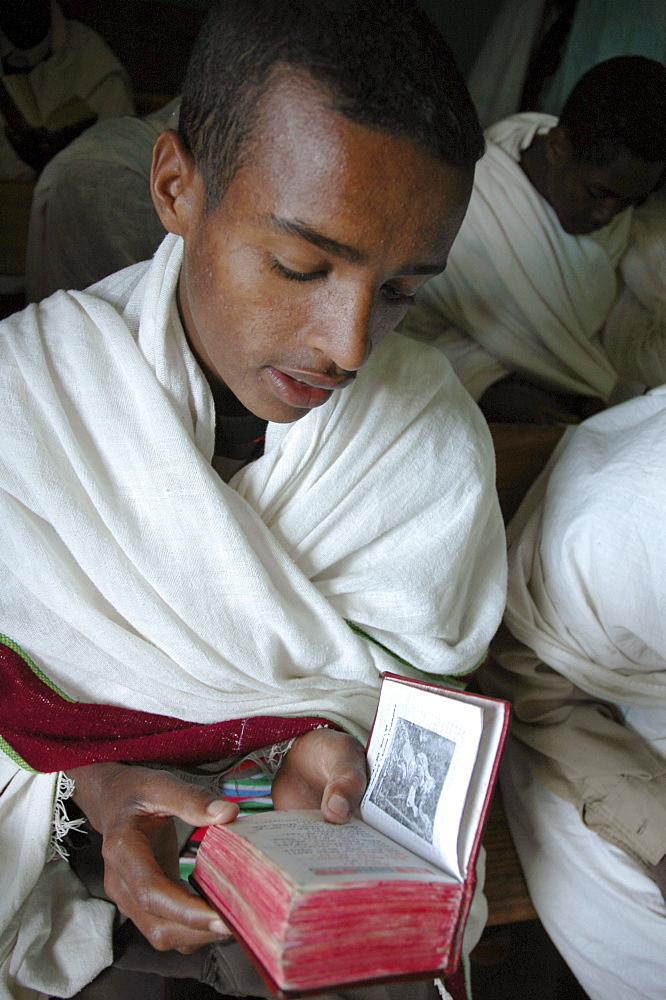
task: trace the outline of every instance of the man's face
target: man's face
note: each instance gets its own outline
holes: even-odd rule
[[[35,46],[45,38],[51,24],[50,0],[3,0],[0,4],[0,27],[11,43],[19,49],[26,50]]]
[[[639,204],[654,188],[663,174],[664,163],[648,163],[634,157],[624,149],[608,164],[598,166],[575,159],[570,154],[552,164],[547,189],[547,198],[557,215],[562,228],[570,235],[583,235],[599,229],[606,225],[619,213],[631,205]]]
[[[321,93],[290,75],[273,85],[264,103],[261,131],[216,209],[205,214],[203,184],[196,168],[179,226],[168,226],[184,236],[185,252],[179,287],[179,307],[190,343],[211,382],[223,382],[250,411],[270,421],[291,422],[330,399],[331,393],[348,385],[369,355],[403,317],[417,288],[442,269],[466,209],[473,175],[435,161],[404,140],[351,123],[328,107]]]

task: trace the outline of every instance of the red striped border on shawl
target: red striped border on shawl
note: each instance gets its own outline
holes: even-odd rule
[[[135,763],[194,764],[223,759],[238,753],[246,753],[302,734],[323,725],[337,729],[342,728],[324,718],[259,716],[209,724],[194,723],[162,715],[100,704],[75,702],[58,689],[20,647],[8,637],[0,635],[0,748],[20,767],[41,772],[52,772],[104,761],[130,761]]]

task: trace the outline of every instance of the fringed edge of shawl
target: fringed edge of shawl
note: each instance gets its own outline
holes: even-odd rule
[[[75,783],[73,779],[63,772],[59,772],[55,795],[53,825],[53,829],[47,856],[47,862],[59,859],[67,860],[69,855],[64,843],[65,839],[71,830],[80,829],[85,823],[85,818],[70,819],[65,803],[73,796],[75,789]]]

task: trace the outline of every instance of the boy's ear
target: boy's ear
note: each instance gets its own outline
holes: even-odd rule
[[[153,151],[150,180],[152,198],[159,217],[166,230],[175,234],[184,236],[197,217],[203,202],[203,183],[199,172],[191,156],[186,151],[178,134],[170,129],[161,134],[156,141]]]
[[[564,164],[571,156],[571,144],[569,139],[565,132],[558,126],[556,126],[547,133],[546,140],[546,153],[548,160],[551,165],[558,166]]]

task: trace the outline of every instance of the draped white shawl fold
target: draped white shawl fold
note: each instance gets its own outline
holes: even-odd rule
[[[527,70],[534,47],[538,41],[544,13],[545,0],[505,0],[496,8],[496,13],[466,80],[469,91],[484,129],[519,110]]]
[[[605,228],[585,237],[565,234],[552,208],[530,182],[519,163],[522,150],[530,146],[536,134],[549,131],[558,121],[550,115],[531,113],[511,116],[486,130],[487,151],[477,165],[471,204],[451,250],[446,271],[430,280],[421,290],[400,329],[414,338],[437,343],[475,399],[479,399],[487,387],[508,372],[518,370],[557,390],[610,398],[618,377],[600,342],[599,333],[616,297],[616,268],[627,243],[632,212],[622,212]]]
[[[346,625],[349,618],[422,672],[462,674],[475,666],[496,629],[505,601],[504,535],[495,493],[492,443],[482,418],[439,353],[394,335],[372,357],[352,385],[293,425],[268,425],[265,455],[225,485],[213,470],[214,412],[210,390],[185,341],[174,297],[182,256],[181,241],[168,235],[151,263],[130,268],[83,292],[61,293],[11,318],[0,327],[2,393],[0,497],[2,627],[70,698],[156,712],[200,723],[257,715],[321,715],[338,721],[363,739],[373,717],[381,669],[410,670]],[[20,844],[3,844],[3,882],[19,873],[0,927],[0,959],[4,978],[43,991],[78,988],[111,958],[96,951],[83,972],[54,958],[61,937],[47,926],[43,939],[7,965],[22,931],[18,909],[42,889],[55,775],[25,775],[6,759],[0,763],[0,787],[21,787],[10,803],[0,794],[0,828],[20,811],[33,848],[25,866]],[[66,934],[86,926],[86,904],[73,904]],[[30,797],[41,805],[29,812]]]
[[[603,412],[568,434],[522,505],[510,527],[509,582],[506,621],[512,633],[544,661],[593,696],[620,704],[650,707],[666,706],[666,543],[664,493],[666,481],[666,388],[661,388]]]
[[[626,378],[650,387],[656,387],[666,383],[666,193],[662,190],[634,209],[629,246],[620,263],[621,290],[605,325],[602,337],[604,347],[613,365]]]

